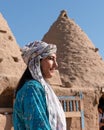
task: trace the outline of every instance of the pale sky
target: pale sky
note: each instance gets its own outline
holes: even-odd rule
[[[0,11],[3,16],[6,20],[14,35],[18,44],[22,47],[27,43],[36,40],[41,40],[43,37],[48,31],[50,27],[57,19],[59,15],[61,10],[66,10],[68,15],[71,19],[74,19],[75,23],[79,25],[84,31],[92,42],[96,48],[99,48],[99,52],[103,59],[104,59],[104,11],[104,0],[36,0],[0,0]]]

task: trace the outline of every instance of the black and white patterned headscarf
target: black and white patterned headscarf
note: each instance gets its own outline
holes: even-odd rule
[[[52,130],[66,130],[66,121],[65,117],[64,112],[60,103],[57,97],[53,91],[51,87],[44,79],[42,75],[41,69],[40,66],[40,60],[47,57],[48,56],[54,53],[56,53],[57,49],[56,45],[50,44],[48,44],[42,41],[35,41],[35,42],[27,44],[23,49],[22,51],[23,53],[22,57],[23,56],[24,61],[27,65],[33,78],[40,82],[44,88],[46,93],[46,99],[49,115],[49,120],[51,127]]]

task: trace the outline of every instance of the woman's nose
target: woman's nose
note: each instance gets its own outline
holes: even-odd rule
[[[56,69],[57,67],[58,69],[58,64],[56,60],[54,63]]]

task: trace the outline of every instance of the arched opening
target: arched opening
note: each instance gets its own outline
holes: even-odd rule
[[[99,130],[104,130],[104,94],[100,97],[98,106],[99,120]]]

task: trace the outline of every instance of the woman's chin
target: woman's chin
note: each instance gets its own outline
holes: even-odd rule
[[[54,74],[52,73],[49,75],[45,76],[46,79],[52,78]]]

